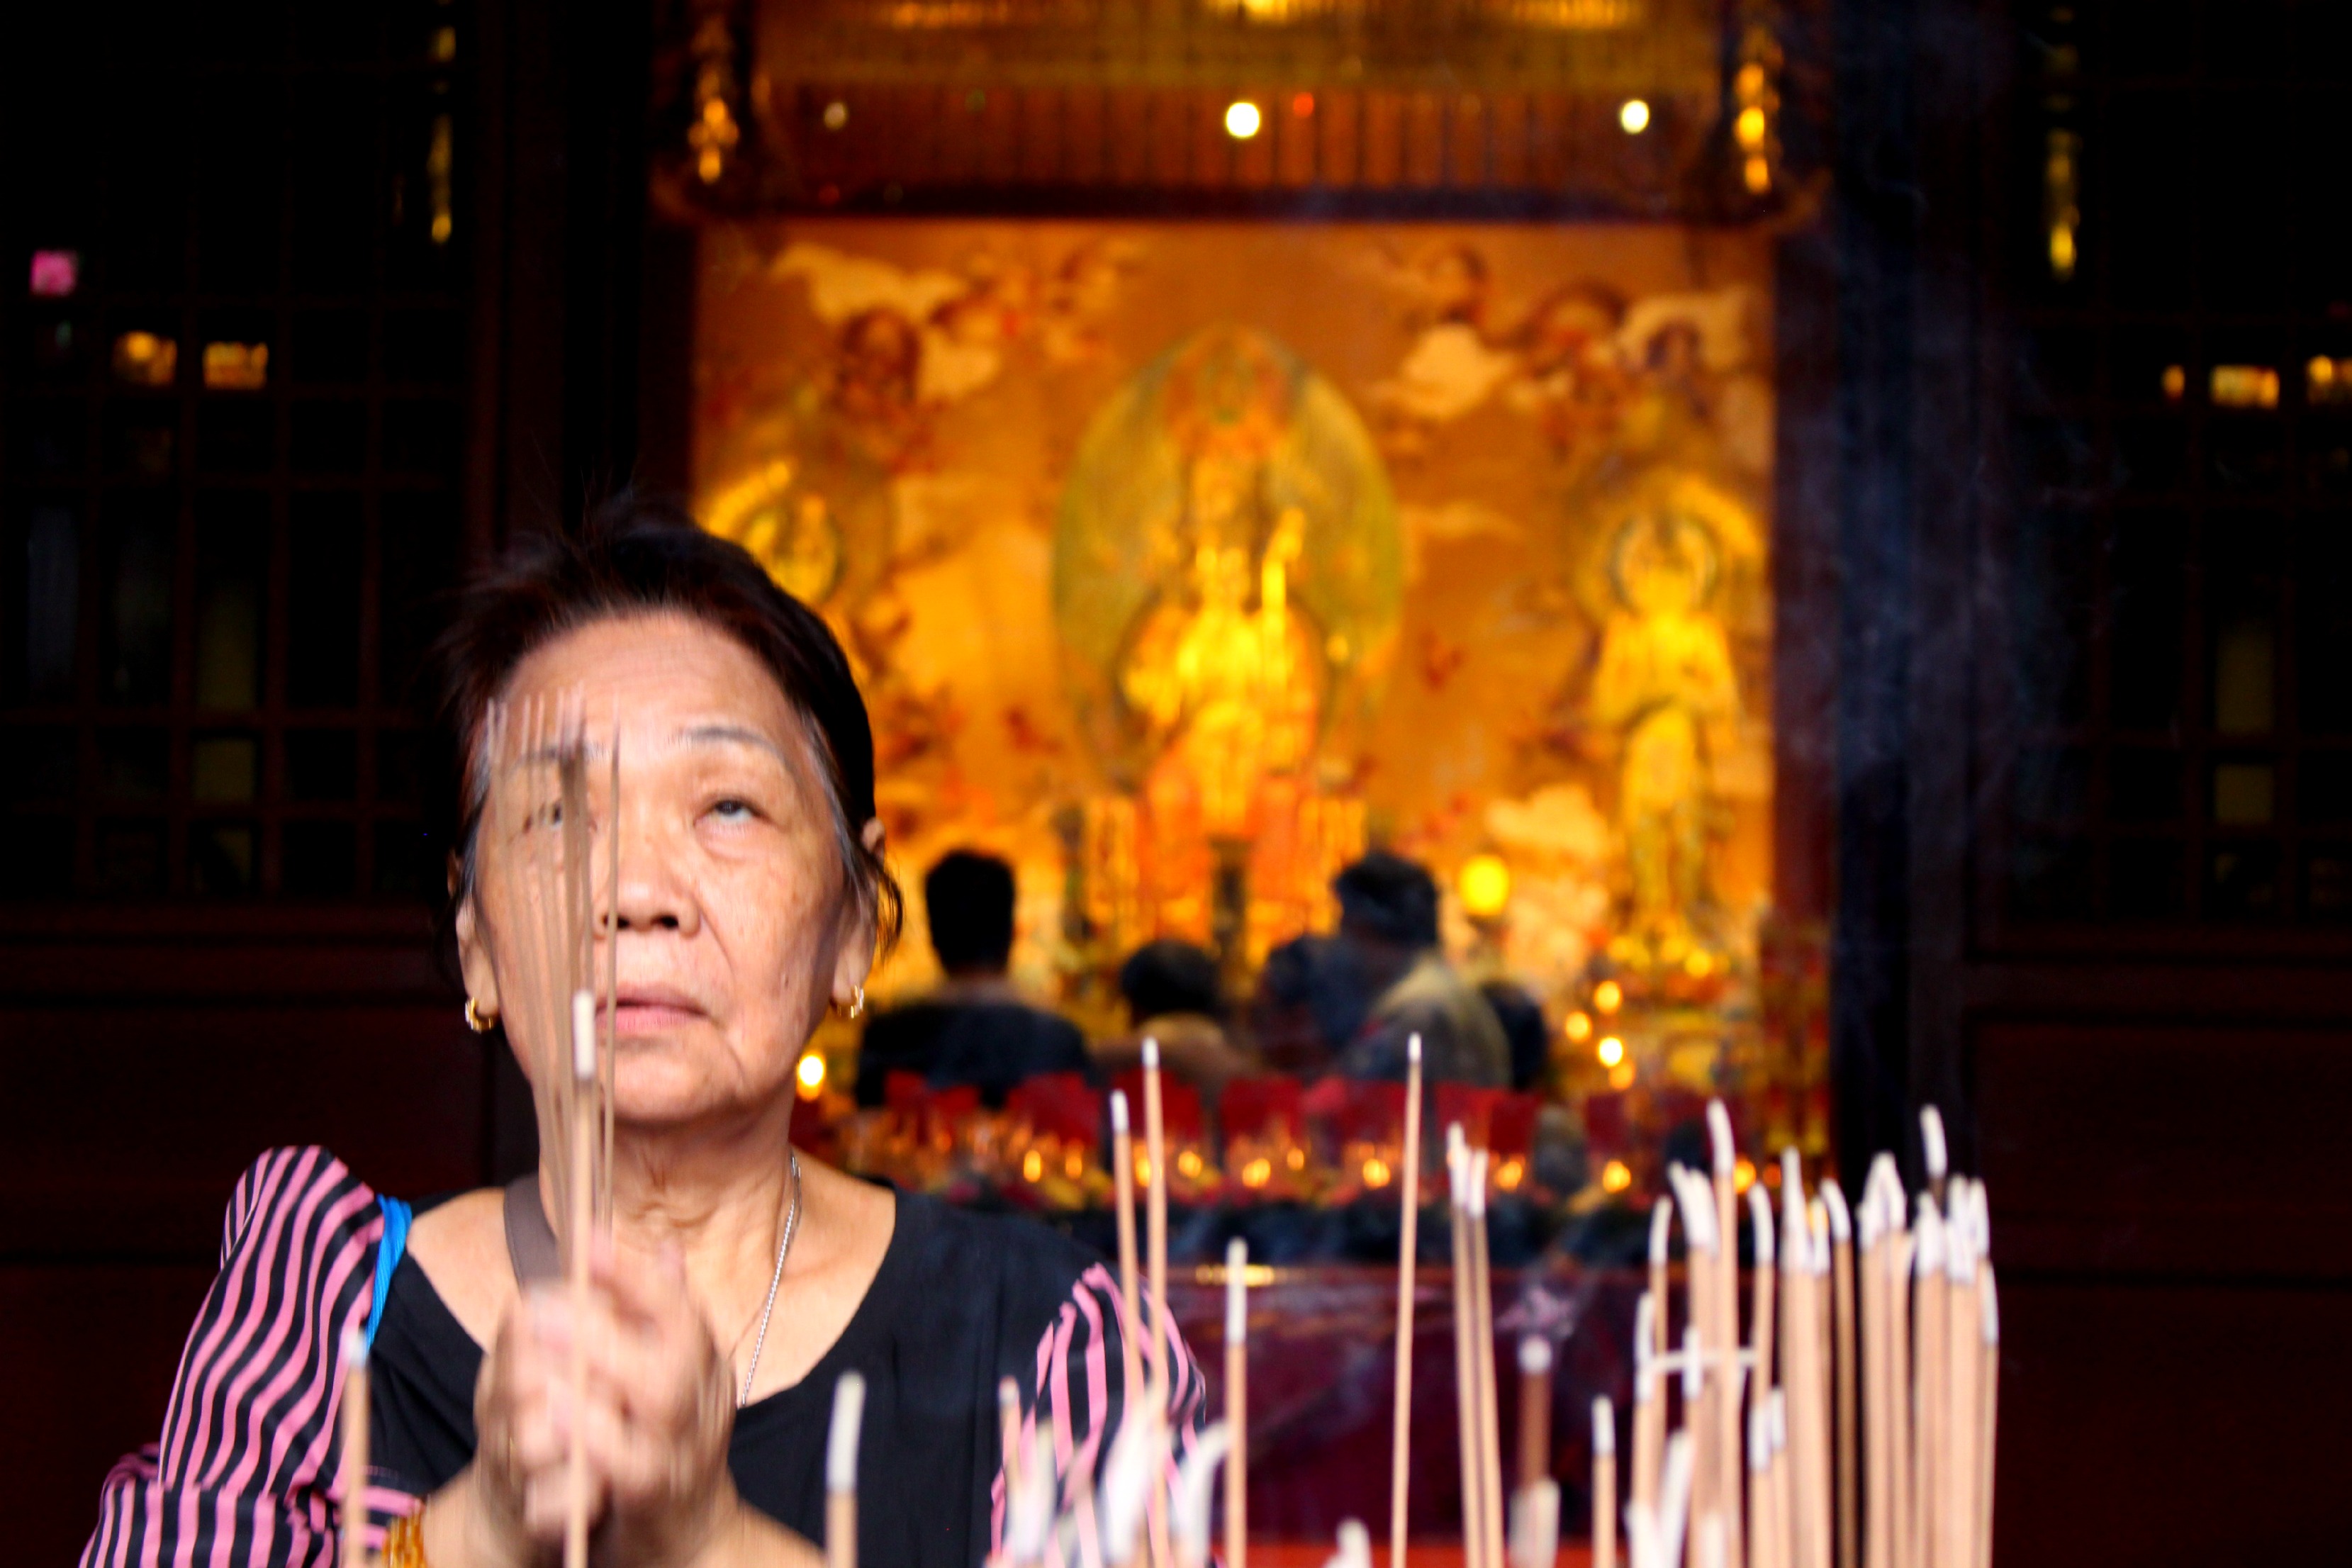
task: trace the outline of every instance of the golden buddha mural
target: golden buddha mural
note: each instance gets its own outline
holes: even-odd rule
[[[1056,522],[1055,616],[1081,722],[1127,804],[1097,803],[1097,811],[1135,811],[1132,859],[1108,855],[1087,866],[1101,920],[1123,926],[1124,883],[1135,883],[1143,929],[1117,931],[1126,941],[1174,934],[1230,947],[1237,934],[1250,955],[1305,929],[1338,862],[1360,846],[1360,833],[1327,834],[1322,825],[1352,813],[1347,767],[1321,768],[1332,722],[1374,702],[1397,616],[1401,553],[1394,507],[1378,454],[1352,408],[1296,356],[1263,332],[1218,324],[1171,348],[1108,401],[1079,446]],[[1222,890],[1227,930],[1213,906]]]
[[[1729,1039],[1771,889],[1769,496],[1769,248],[1750,234],[1654,226],[1319,226],[826,219],[703,229],[694,458],[701,515],[750,549],[840,630],[874,708],[891,845],[910,872],[955,845],[977,844],[1014,861],[1023,896],[1016,960],[1030,982],[1076,996],[1136,943],[1166,933],[1212,945],[1238,984],[1274,942],[1329,922],[1328,876],[1372,842],[1423,859],[1449,885],[1473,859],[1507,867],[1500,904],[1448,915],[1456,948],[1564,1009],[1611,972],[1633,997],[1672,987],[1689,1038]],[[922,984],[927,955],[910,943],[884,984]]]

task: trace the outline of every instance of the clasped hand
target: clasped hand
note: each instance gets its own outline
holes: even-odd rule
[[[531,1289],[508,1315],[478,1382],[475,1411],[478,1437],[468,1543],[493,1562],[519,1568],[551,1561],[562,1547],[572,1480],[570,1455],[574,1430],[582,1436],[593,1561],[620,1568],[683,1568],[702,1559],[742,1509],[725,1461],[734,1415],[729,1367],[688,1290],[682,1262],[673,1252],[652,1267],[617,1265],[608,1242],[599,1241],[591,1262],[591,1283],[583,1303],[560,1284]],[[584,1361],[584,1391],[575,1398],[572,1384],[574,1346]]]

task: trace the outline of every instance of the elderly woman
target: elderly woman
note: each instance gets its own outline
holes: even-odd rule
[[[583,1433],[598,1563],[672,1567],[813,1563],[823,1520],[825,1419],[837,1376],[854,1368],[866,1380],[857,1542],[862,1563],[970,1568],[1000,1543],[1005,1518],[997,1382],[1017,1379],[1030,1430],[1048,1429],[1064,1472],[1101,1467],[1124,1402],[1119,1289],[1097,1259],[1039,1226],[972,1215],[856,1180],[791,1151],[794,1064],[828,1009],[854,1015],[898,903],[881,856],[868,718],[840,647],[817,616],[776,589],[749,556],[673,513],[624,500],[568,537],[534,537],[467,589],[437,660],[451,770],[452,898],[470,1023],[489,1030],[527,983],[493,897],[516,851],[486,833],[486,724],[492,707],[586,693],[592,753],[620,746],[619,810],[591,767],[597,865],[618,832],[617,900],[596,911],[596,972],[617,949],[611,1245],[597,1248],[586,1308],[544,1282],[552,1174],[414,1205],[373,1191],[321,1149],[277,1150],[246,1173],[226,1214],[221,1268],[188,1340],[158,1443],[107,1479],[90,1565],[324,1563],[333,1559],[341,1340],[357,1329],[371,1345],[371,1515],[395,1527],[395,1560],[454,1568],[546,1563],[561,1551],[572,1430]],[[1168,1391],[1180,1448],[1199,1417],[1200,1378],[1178,1346]],[[517,1058],[542,1089],[563,1054],[518,1028]],[[574,1341],[590,1363],[584,1404],[569,1398]]]

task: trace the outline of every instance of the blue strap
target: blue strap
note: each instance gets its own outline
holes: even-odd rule
[[[375,1267],[373,1300],[364,1331],[365,1341],[372,1351],[384,1309],[393,1278],[405,1248],[413,1215],[412,1206],[401,1199],[379,1195],[383,1225]]]

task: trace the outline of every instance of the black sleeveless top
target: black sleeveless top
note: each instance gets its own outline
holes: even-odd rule
[[[1099,1473],[1122,1408],[1118,1283],[1099,1260],[1077,1244],[1024,1219],[972,1215],[919,1195],[899,1194],[894,1234],[876,1278],[844,1332],[803,1379],[739,1411],[729,1451],[730,1468],[744,1501],[812,1542],[823,1539],[824,1450],[835,1383],[844,1371],[860,1371],[866,1384],[858,1470],[859,1560],[864,1568],[972,1568],[996,1546],[1003,1521],[997,1383],[1010,1376],[1023,1392],[1024,1425],[1043,1420],[1073,1437],[1063,1468]],[[373,1484],[421,1498],[438,1490],[471,1462],[477,1444],[472,1399],[484,1352],[457,1322],[413,1258],[403,1257],[392,1279],[371,1359]],[[1198,1428],[1203,1405],[1200,1375],[1180,1342],[1171,1372],[1171,1415],[1181,1456]]]

